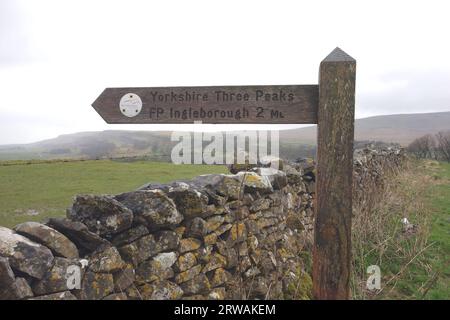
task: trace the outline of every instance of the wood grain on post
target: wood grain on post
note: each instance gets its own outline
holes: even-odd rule
[[[318,140],[317,159],[316,194],[316,207],[313,258],[313,294],[315,299],[348,299],[350,295],[351,249],[352,184],[355,94],[356,60],[337,48],[321,62],[319,76]]]

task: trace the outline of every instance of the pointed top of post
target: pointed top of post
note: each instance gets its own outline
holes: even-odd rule
[[[355,62],[356,60],[350,56],[338,47],[337,47],[321,62]]]

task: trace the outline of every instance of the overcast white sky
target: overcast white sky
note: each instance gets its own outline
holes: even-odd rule
[[[32,142],[66,133],[91,130],[120,129],[180,129],[166,125],[106,125],[90,105],[105,87],[136,86],[296,84],[317,83],[318,64],[337,45],[357,59],[357,118],[383,114],[450,111],[450,25],[448,1],[350,1],[343,0],[325,1],[216,1],[50,0],[0,0],[0,144]]]

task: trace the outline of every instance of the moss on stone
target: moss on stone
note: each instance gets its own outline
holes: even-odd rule
[[[312,280],[310,275],[306,272],[300,268],[297,268],[295,274],[290,275],[292,278],[287,286],[284,296],[285,299],[298,300],[312,300]]]

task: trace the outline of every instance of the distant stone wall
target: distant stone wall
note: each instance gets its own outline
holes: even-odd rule
[[[28,222],[17,225],[13,230],[0,226],[0,299],[309,299],[311,290],[310,265],[310,252],[313,236],[314,163],[309,161],[288,164],[280,162],[279,170],[263,167],[249,169],[232,166],[230,175],[203,175],[188,181],[179,181],[166,185],[148,184],[135,191],[113,196],[77,195],[65,218],[52,218],[43,223]],[[355,158],[355,184],[364,183],[360,176],[371,176],[380,161],[374,161],[368,152],[365,159]],[[394,152],[388,155],[396,162],[402,155]],[[375,169],[368,168],[369,162]]]
[[[356,150],[354,155],[353,186],[353,199],[354,207],[365,208],[369,210],[373,207],[373,202],[382,201],[383,192],[386,180],[390,179],[403,169],[407,162],[407,156],[403,149],[398,147],[387,147],[383,148],[365,148]]]

